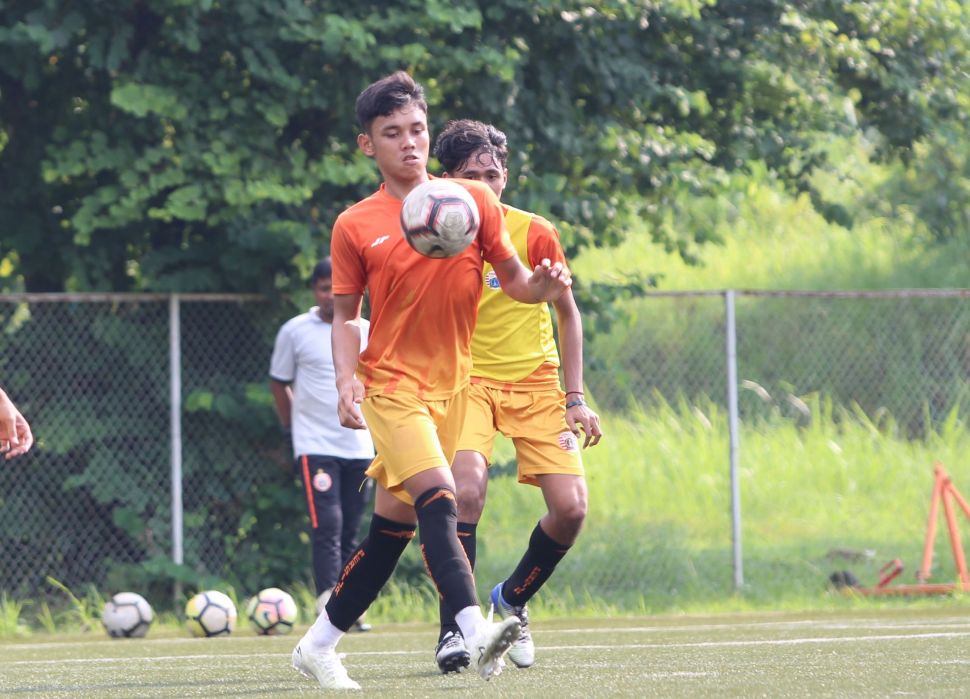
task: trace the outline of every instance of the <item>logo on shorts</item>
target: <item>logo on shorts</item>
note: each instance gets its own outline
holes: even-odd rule
[[[314,476],[313,475],[312,484],[315,491],[322,492],[327,492],[332,486],[333,482],[331,477],[322,470],[318,470]]]
[[[496,274],[493,270],[489,270],[486,274],[484,278],[485,286],[491,289],[500,289],[500,284]]]
[[[571,432],[566,431],[559,434],[559,445],[564,451],[574,452],[578,450],[578,443],[575,435]]]

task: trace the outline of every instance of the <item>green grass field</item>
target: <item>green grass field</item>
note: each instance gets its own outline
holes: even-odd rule
[[[909,694],[938,697],[965,696],[970,660],[970,615],[964,607],[856,610],[810,614],[774,613],[637,617],[535,621],[538,664],[526,670],[510,668],[487,684],[472,674],[441,676],[432,661],[435,630],[431,625],[388,624],[368,634],[350,634],[341,643],[347,668],[368,696],[423,697],[459,693],[470,696],[607,697],[632,696],[881,696]],[[297,637],[257,638],[244,629],[228,639],[192,639],[167,628],[155,629],[143,640],[113,640],[93,634],[0,642],[0,696],[61,697],[307,696],[322,690],[290,668],[289,655]]]

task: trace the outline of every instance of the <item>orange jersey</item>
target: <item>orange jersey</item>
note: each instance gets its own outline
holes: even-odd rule
[[[331,244],[334,294],[369,294],[371,327],[367,346],[360,358],[357,373],[369,396],[404,391],[428,400],[446,400],[466,386],[471,366],[470,342],[476,321],[484,261],[501,262],[517,254],[508,237],[503,210],[495,194],[485,185],[475,181],[455,180],[467,188],[477,203],[482,221],[476,239],[459,255],[442,259],[428,258],[414,251],[405,240],[400,225],[401,200],[387,194],[385,187],[341,213],[334,226]]]
[[[559,358],[554,336],[549,304],[522,304],[502,293],[496,274],[490,265],[485,265],[483,272],[484,291],[479,303],[478,321],[472,340],[473,382],[486,384],[506,390],[532,390],[558,385]],[[532,269],[544,259],[565,264],[565,258],[557,231],[551,223],[540,216],[506,206],[506,222],[512,243],[519,257],[528,268]]]

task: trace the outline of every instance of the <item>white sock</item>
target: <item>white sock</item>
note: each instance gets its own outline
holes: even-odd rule
[[[475,605],[464,608],[455,614],[455,619],[465,640],[470,641],[476,637],[481,628],[485,626],[487,622],[479,606]]]
[[[313,649],[318,651],[325,650],[333,650],[344,633],[330,622],[329,618],[325,610],[319,614],[316,620],[308,630],[307,635]]]

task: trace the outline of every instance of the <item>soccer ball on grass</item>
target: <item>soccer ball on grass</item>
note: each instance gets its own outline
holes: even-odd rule
[[[197,594],[188,601],[185,609],[186,625],[192,635],[200,637],[211,637],[231,634],[235,627],[237,615],[236,607],[230,598],[224,593],[213,590],[207,590]]]
[[[141,595],[131,592],[122,592],[114,595],[105,605],[102,611],[102,624],[110,636],[114,638],[139,638],[145,636],[154,618],[153,610],[149,604]]]
[[[446,179],[433,179],[417,186],[405,197],[400,218],[402,230],[409,245],[420,254],[434,258],[452,257],[464,251],[477,235],[480,223],[480,216],[477,205],[468,191],[462,186]]]
[[[262,590],[248,602],[245,614],[259,635],[280,635],[289,633],[298,619],[298,608],[292,596],[278,588],[267,588]]]

